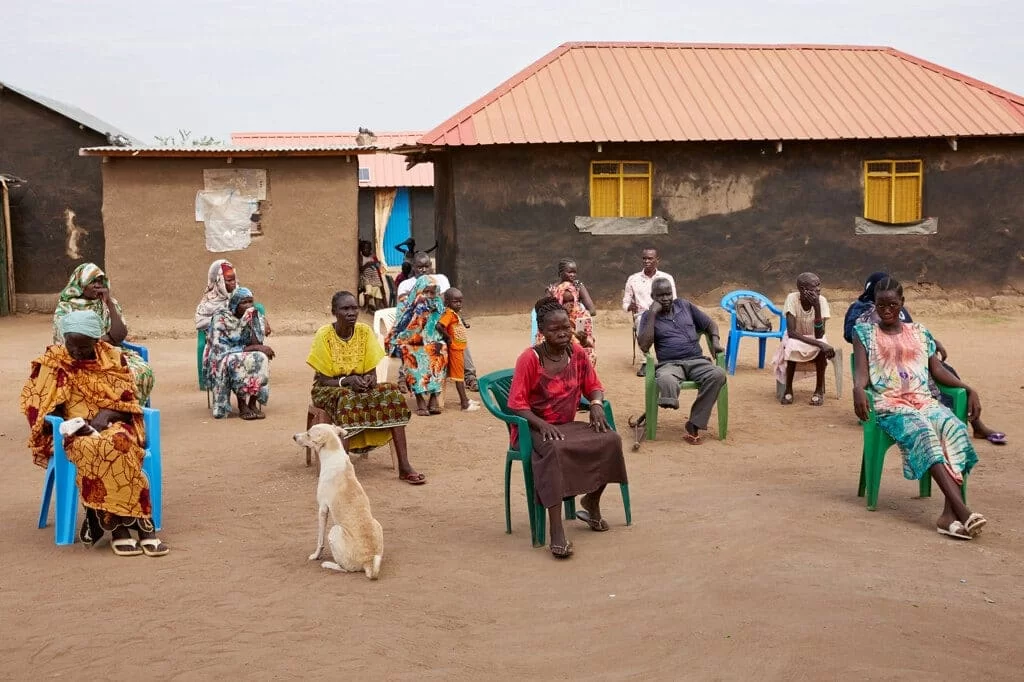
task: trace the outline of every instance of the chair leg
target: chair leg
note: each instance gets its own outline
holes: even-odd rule
[[[629,490],[627,483],[620,483],[620,490],[624,508],[624,512],[627,526],[631,526],[632,521]]]
[[[546,530],[547,510],[541,505],[533,502],[531,505],[535,519],[535,524],[536,530],[534,534],[534,538],[533,547],[540,547],[544,546],[546,541]]]
[[[531,539],[534,547],[538,547],[544,545],[545,525],[545,510],[540,505],[535,502],[535,492],[532,474],[532,467],[529,462],[523,461],[523,467],[524,479],[530,525],[531,529]]]
[[[719,440],[726,440],[728,425],[729,401],[729,388],[727,382],[720,390],[716,405],[718,416]]]
[[[505,465],[504,492],[505,512],[506,534],[511,534],[512,530],[510,508],[510,482],[511,476],[512,460],[507,457]]]
[[[44,481],[43,495],[42,497],[38,522],[38,528],[42,529],[46,528],[51,500],[55,485],[55,469],[54,458],[51,457],[46,470]]]
[[[738,332],[730,331],[729,335],[727,353],[727,371],[729,375],[734,375],[736,367],[739,343],[741,336]]]
[[[762,336],[759,340],[759,369],[763,369],[765,365],[766,351],[766,343],[767,339]]]
[[[866,487],[866,502],[868,510],[872,511],[876,510],[885,454],[888,447],[884,442],[884,435],[878,427],[874,426],[873,432],[869,434],[871,438],[865,438],[865,449],[864,458]]]
[[[931,498],[932,481],[930,473],[926,473],[919,481],[919,497],[924,498]]]
[[[75,478],[76,474],[75,468],[67,459],[63,448],[55,448],[54,458],[58,458],[55,464],[55,539],[57,545],[70,545],[74,543],[79,493],[77,487]]]
[[[571,498],[567,498],[563,500],[564,514],[564,518],[567,520],[576,520],[575,503],[575,497]]]
[[[865,467],[864,454],[862,449],[862,458],[860,470],[858,489],[857,493],[858,497],[864,497],[866,489]]]
[[[156,411],[147,411],[144,416],[147,442],[147,453],[143,461],[143,469],[149,481],[153,523],[156,530],[160,530],[162,526],[162,474],[160,413]]]

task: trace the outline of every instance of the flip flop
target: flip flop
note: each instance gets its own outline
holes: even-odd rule
[[[983,528],[987,523],[987,519],[979,513],[972,513],[969,517],[964,525],[966,531],[973,537],[974,537],[980,534]]]
[[[691,445],[702,445],[703,443],[699,434],[691,434],[687,431],[684,430],[684,434],[683,435],[684,441]]]
[[[962,523],[958,521],[953,521],[947,528],[937,527],[937,533],[954,538],[964,540],[971,540],[972,536],[966,529]]]
[[[561,559],[566,559],[572,556],[573,552],[573,543],[568,541],[563,545],[558,545],[552,544],[550,547],[551,554],[556,558]]]
[[[419,416],[426,417],[430,416],[430,412],[428,410],[424,409],[417,409],[416,411],[415,409],[415,414]]]
[[[1006,445],[1008,441],[1005,434],[1001,432],[994,432],[990,434],[985,438],[991,443],[997,445]]]
[[[810,402],[810,406],[822,406],[824,399],[824,394],[816,393],[811,396]]]
[[[411,485],[421,485],[426,483],[426,478],[424,474],[420,473],[413,474],[399,474],[399,480],[409,483]]]
[[[578,510],[576,513],[576,518],[585,523],[595,532],[604,532],[609,530],[610,528],[607,522],[603,518],[595,520],[593,519],[588,511],[584,510]]]
[[[428,411],[429,415],[439,415],[443,413],[442,409],[438,407],[439,408],[428,408]]]
[[[461,409],[468,412],[474,411],[478,411],[481,407],[480,403],[476,401],[471,399],[467,407]]]
[[[149,557],[158,557],[163,556],[169,553],[169,548],[161,542],[159,538],[147,538],[138,541],[143,553]]]
[[[117,538],[111,540],[111,549],[115,555],[124,557],[141,555],[144,551],[133,538]]]

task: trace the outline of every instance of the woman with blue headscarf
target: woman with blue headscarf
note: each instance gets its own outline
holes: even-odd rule
[[[203,364],[212,395],[211,404],[214,418],[221,419],[231,413],[230,397],[236,395],[240,417],[244,420],[265,419],[262,408],[269,400],[269,361],[275,357],[274,351],[265,344],[265,327],[262,317],[253,305],[253,293],[247,288],[239,286],[234,291],[229,300],[227,309],[216,312],[210,322],[209,340],[206,347]]]
[[[438,397],[447,375],[448,354],[445,340],[436,326],[445,308],[435,276],[421,275],[416,281],[412,290],[396,312],[396,323],[385,339],[385,348],[390,353],[397,350],[402,363],[401,379],[415,396],[417,403],[416,414],[422,416],[440,414],[441,410],[438,404]]]

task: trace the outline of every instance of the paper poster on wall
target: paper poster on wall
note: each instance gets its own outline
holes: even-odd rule
[[[204,180],[204,189],[208,191],[215,190],[234,190],[242,197],[259,201],[264,201],[267,197],[267,173],[265,169],[235,168],[231,169],[207,169],[203,170]]]
[[[233,188],[223,190],[206,190],[197,192],[195,204],[196,219],[205,223],[205,231],[206,247],[208,251],[217,252],[240,250],[247,248],[251,242],[252,216],[258,209],[258,201],[241,196]]]

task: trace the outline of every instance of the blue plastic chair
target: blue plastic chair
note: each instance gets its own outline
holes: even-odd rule
[[[128,343],[130,342],[122,342],[121,349],[133,351],[141,357],[144,362],[149,363],[149,355],[148,348],[144,346]],[[151,406],[151,397],[146,400],[145,407],[147,408]]]
[[[538,325],[536,313],[536,309],[531,309],[531,330],[529,344],[530,348],[536,344],[536,340],[538,333]]]
[[[46,419],[53,429],[53,453],[46,471],[38,524],[39,529],[46,528],[51,498],[55,493],[55,540],[57,545],[71,545],[75,541],[79,492],[76,482],[76,468],[67,458],[59,428],[64,420],[50,414]],[[149,481],[153,523],[157,530],[162,529],[162,475],[160,421],[159,410],[144,408],[143,412],[147,443],[143,469]]]
[[[767,297],[757,292],[746,290],[738,290],[725,294],[720,303],[720,307],[730,313],[731,318],[726,351],[727,373],[734,376],[740,339],[745,336],[759,339],[759,368],[763,369],[765,365],[766,349],[766,340],[770,338],[777,338],[781,340],[786,330],[786,320],[781,310],[774,305]],[[743,330],[738,328],[735,305],[737,300],[746,297],[755,299],[780,318],[779,329],[765,332]]]

